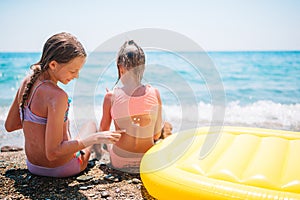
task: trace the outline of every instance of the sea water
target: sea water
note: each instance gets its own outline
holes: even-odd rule
[[[296,131],[300,131],[300,51],[262,51],[248,52],[244,51],[238,52],[175,52],[146,50],[146,65],[143,80],[143,84],[150,84],[159,89],[163,107],[163,120],[171,122],[174,133],[185,129],[217,124],[222,125],[256,127]],[[85,65],[79,75],[79,79],[74,80],[67,85],[59,84],[68,94],[72,101],[69,117],[71,124],[71,130],[75,136],[83,122],[94,119],[98,125],[101,119],[103,98],[107,90],[112,90],[118,77],[118,72],[115,62],[116,52],[95,52],[89,54]],[[0,146],[13,144],[22,146],[24,142],[21,130],[11,133],[7,133],[4,128],[4,123],[11,103],[23,78],[30,73],[29,66],[39,61],[41,53],[0,53]]]

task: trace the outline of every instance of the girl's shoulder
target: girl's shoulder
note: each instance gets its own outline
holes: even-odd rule
[[[159,90],[155,87],[151,86],[153,85],[147,84],[144,86],[146,87],[148,91],[155,93],[157,95],[159,95]]]
[[[147,89],[149,95],[150,94],[154,96],[156,96],[156,98],[157,98],[159,103],[161,104],[161,99],[159,90],[155,87],[151,86],[153,85],[148,84],[146,85]]]
[[[158,89],[150,84],[145,84],[145,87],[153,90],[158,90]]]
[[[67,105],[69,98],[66,92],[61,88],[55,84],[51,82],[44,82],[40,83],[37,83],[37,96],[41,98],[39,99],[43,99],[50,104],[56,104],[61,102],[62,103]]]
[[[107,91],[104,97],[106,99],[111,99],[114,95],[114,91]]]

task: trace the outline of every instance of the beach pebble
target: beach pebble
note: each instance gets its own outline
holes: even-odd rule
[[[87,194],[87,196],[92,197],[93,197],[97,194],[93,193],[89,193],[91,194]]]
[[[118,177],[116,177],[112,180],[115,182],[120,182],[120,178]]]
[[[88,163],[87,167],[89,168],[93,168],[95,166],[96,162],[96,161],[94,158],[93,160],[89,160]]]
[[[108,164],[106,162],[102,161],[100,161],[99,164],[99,166],[106,166]]]
[[[90,189],[94,187],[93,185],[88,185],[87,188]]]
[[[132,183],[132,180],[127,180],[127,183],[130,184]]]
[[[121,178],[117,175],[107,174],[109,175],[104,176],[104,179],[110,181],[116,182],[120,182]]]
[[[78,188],[81,190],[87,190],[89,188],[85,186],[82,186]]]
[[[133,178],[132,181],[132,183],[137,184],[139,184],[141,181],[139,179],[135,178]]]
[[[104,191],[101,193],[101,197],[104,198],[109,197],[111,195],[106,191]]]
[[[1,148],[1,152],[10,152],[21,151],[24,149],[22,147],[12,146],[2,146]]]
[[[32,176],[30,175],[26,175],[27,182],[28,181],[32,179]]]
[[[114,177],[110,174],[104,176],[104,180],[106,180],[111,181]]]
[[[82,175],[76,178],[77,181],[82,181],[83,182],[91,180],[93,177],[93,176],[86,175]]]

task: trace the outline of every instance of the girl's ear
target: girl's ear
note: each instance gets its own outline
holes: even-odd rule
[[[49,63],[49,68],[53,71],[55,71],[58,65],[58,63],[54,60]]]
[[[119,76],[124,74],[125,72],[125,67],[124,69],[123,65],[118,65]]]

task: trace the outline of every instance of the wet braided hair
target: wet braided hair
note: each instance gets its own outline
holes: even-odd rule
[[[49,64],[51,61],[55,61],[59,63],[66,63],[70,62],[74,58],[82,56],[82,57],[86,57],[87,55],[82,44],[78,41],[76,37],[69,33],[63,32],[54,35],[49,38],[44,45],[42,55],[40,61],[30,66],[30,68],[33,72],[30,76],[30,80],[27,84],[23,93],[21,102],[19,106],[22,108],[22,113],[26,101],[28,98],[33,85],[39,76],[49,68]]]
[[[141,47],[136,44],[133,40],[129,40],[124,43],[121,47],[118,53],[117,58],[117,66],[123,65],[127,70],[133,70],[139,81],[141,81],[143,76],[143,74],[145,67],[145,56],[144,52]],[[120,71],[118,71],[118,79],[115,84],[116,85],[119,81],[121,77]]]

